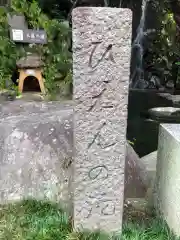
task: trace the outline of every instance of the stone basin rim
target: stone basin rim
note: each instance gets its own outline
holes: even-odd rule
[[[160,116],[164,117],[162,116],[168,116],[166,117],[170,116],[175,113],[179,113],[179,117],[180,115],[180,108],[172,107],[154,107],[156,108],[152,108],[147,111],[151,114],[149,115],[156,116]]]

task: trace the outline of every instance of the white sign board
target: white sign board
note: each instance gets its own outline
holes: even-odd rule
[[[12,32],[13,36],[13,40],[16,41],[23,41],[23,30],[13,29]]]
[[[47,42],[47,35],[45,31],[43,30],[24,29],[15,29],[11,28],[10,31],[10,38],[15,42],[31,43],[40,44],[46,44]]]

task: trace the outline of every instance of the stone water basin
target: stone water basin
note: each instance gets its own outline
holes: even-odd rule
[[[179,122],[180,124],[180,108],[170,107],[155,107],[157,108],[152,108],[148,110],[148,112],[150,116],[151,119],[163,122],[168,122],[168,123],[172,122],[176,123]]]

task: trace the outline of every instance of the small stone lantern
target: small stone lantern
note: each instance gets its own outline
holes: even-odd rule
[[[36,78],[38,80],[41,92],[44,94],[45,94],[44,80],[43,81],[42,72],[43,63],[40,57],[35,55],[31,55],[20,59],[16,64],[18,68],[19,73],[19,77],[18,86],[19,93],[22,93],[23,91],[24,84],[24,80],[28,77],[32,76]]]

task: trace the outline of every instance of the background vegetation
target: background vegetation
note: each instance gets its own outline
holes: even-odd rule
[[[0,8],[0,88],[14,88],[11,78],[12,74],[16,71],[16,62],[20,57],[25,56],[27,52],[36,52],[41,56],[45,64],[44,71],[44,75],[47,94],[52,97],[56,95],[61,96],[69,96],[72,92],[72,65],[71,42],[71,21],[70,14],[73,6],[104,6],[106,5],[118,7],[120,4],[124,7],[131,7],[133,3],[129,0],[111,0],[107,1],[101,0],[31,0],[12,0],[11,6],[7,8]],[[145,77],[148,78],[150,72],[158,76],[162,85],[166,86],[169,81],[175,81],[180,75],[177,68],[174,71],[175,62],[179,61],[180,51],[180,38],[177,33],[177,23],[174,18],[177,7],[171,7],[174,6],[179,6],[179,0],[171,0],[157,1],[153,0],[149,2],[156,9],[158,21],[157,22],[156,31],[148,35],[145,40],[147,42],[145,52],[143,64],[145,71]],[[9,39],[9,26],[7,20],[7,13],[16,14],[24,14],[26,18],[29,28],[38,29],[43,29],[47,32],[48,38],[48,44],[43,46],[41,45],[35,45],[31,47],[27,44],[16,44]]]
[[[7,8],[0,8],[0,79],[1,77],[0,87],[3,88],[10,87],[12,85],[11,78],[12,74],[16,69],[16,62],[20,57],[25,56],[27,52],[38,53],[41,57],[44,62],[44,72],[45,84],[48,94],[52,95],[58,94],[67,95],[71,93],[72,75],[72,61],[71,52],[69,51],[71,36],[71,32],[67,23],[62,18],[58,20],[56,19],[52,19],[42,12],[41,8],[39,6],[37,1],[16,0],[12,0],[11,7]],[[48,43],[45,45],[33,45],[31,48],[29,44],[16,44],[10,40],[9,35],[9,27],[7,19],[7,13],[14,14],[23,14],[26,18],[27,23],[31,29],[43,29],[46,31],[48,38]]]
[[[155,70],[161,81],[161,84],[166,86],[166,83],[173,80],[175,82],[177,76],[174,75],[174,65],[178,60],[180,56],[180,41],[179,34],[177,30],[177,26],[175,21],[174,16],[173,10],[171,6],[171,1],[165,1],[158,1],[154,2],[154,7],[156,8],[158,19],[158,23],[155,33],[151,34],[147,38],[148,44],[148,51],[144,59],[144,63],[145,67],[152,66]]]

